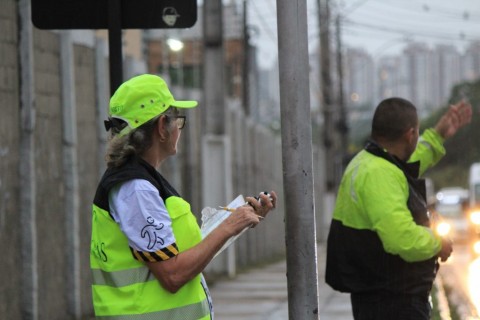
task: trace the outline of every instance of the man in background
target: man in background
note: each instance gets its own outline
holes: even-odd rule
[[[327,249],[326,282],[335,290],[351,293],[352,310],[355,320],[394,319],[430,319],[431,309],[429,296],[439,265],[438,260],[446,261],[452,252],[451,240],[438,237],[431,228],[425,194],[425,181],[418,178],[445,155],[444,141],[456,134],[459,129],[471,121],[472,111],[470,104],[462,101],[450,107],[433,128],[428,129],[419,137],[419,122],[415,106],[403,98],[390,98],[381,102],[376,108],[372,122],[371,139],[363,150],[354,157],[345,170],[339,189],[328,238]]]

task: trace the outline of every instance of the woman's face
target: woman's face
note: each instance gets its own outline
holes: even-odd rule
[[[170,138],[172,155],[175,155],[177,152],[177,147],[179,139],[181,134],[181,130],[178,128],[176,119],[171,119],[171,124]]]

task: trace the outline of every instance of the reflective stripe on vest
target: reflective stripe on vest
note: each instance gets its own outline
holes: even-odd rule
[[[202,301],[194,304],[189,305],[166,310],[162,311],[153,312],[145,314],[131,315],[105,316],[95,316],[98,318],[105,320],[154,320],[163,319],[174,320],[197,319],[202,319],[208,317],[205,319],[210,319],[209,315],[210,311],[209,304],[207,299]]]
[[[142,268],[129,269],[125,270],[107,272],[100,269],[92,269],[93,283],[95,285],[104,285],[114,287],[120,287],[149,281],[156,280],[155,276],[152,274],[148,268]]]

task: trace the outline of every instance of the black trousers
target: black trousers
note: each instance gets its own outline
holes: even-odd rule
[[[429,296],[401,295],[394,295],[370,294],[366,295],[362,294],[351,294],[351,300],[354,320],[431,320],[431,309],[432,309]]]

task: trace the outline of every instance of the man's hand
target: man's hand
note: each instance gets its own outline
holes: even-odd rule
[[[469,123],[470,123],[472,116],[472,108],[470,104],[463,100],[454,105],[451,105],[447,112],[442,116],[435,126],[435,130],[445,139],[449,138],[456,134],[459,129]]]
[[[448,238],[441,237],[442,245],[440,252],[438,254],[438,256],[441,260],[441,262],[445,262],[449,258],[453,251],[453,246],[452,241]]]

